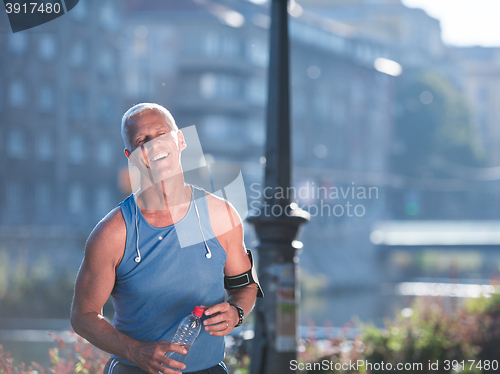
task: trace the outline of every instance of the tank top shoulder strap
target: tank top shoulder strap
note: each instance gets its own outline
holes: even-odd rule
[[[119,204],[122,214],[123,217],[127,228],[134,224],[135,220],[136,211],[135,209],[136,205],[135,199],[133,194],[129,196],[123,201]]]
[[[191,185],[193,193],[193,198],[197,208],[200,218],[200,222],[203,227],[208,233],[208,238],[215,238],[211,225],[207,199],[207,191],[195,185]]]
[[[119,278],[134,268],[137,264],[134,260],[137,249],[137,245],[136,219],[136,203],[134,194],[132,194],[119,204],[126,227],[126,240],[123,257],[117,269],[117,277]]]

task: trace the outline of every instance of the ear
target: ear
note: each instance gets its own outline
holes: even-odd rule
[[[181,151],[185,149],[187,146],[187,145],[184,138],[183,134],[181,130],[180,129],[177,133],[178,140],[179,144],[179,147]]]
[[[135,166],[134,162],[134,158],[131,158],[131,153],[128,149],[124,149],[125,156],[126,156],[132,166]]]

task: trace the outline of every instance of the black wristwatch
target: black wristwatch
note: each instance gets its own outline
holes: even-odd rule
[[[233,304],[229,304],[234,307],[235,307],[238,313],[239,319],[238,323],[233,327],[238,327],[242,325],[245,313],[243,309],[237,305]]]

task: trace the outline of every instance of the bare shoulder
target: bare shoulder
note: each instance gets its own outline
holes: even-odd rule
[[[210,217],[214,231],[214,235],[218,236],[217,232],[220,233],[224,233],[230,231],[234,229],[242,226],[242,222],[240,217],[238,213],[232,204],[228,201],[217,196],[207,192],[207,201]]]
[[[243,228],[242,221],[238,213],[231,203],[226,200],[207,192],[207,201],[212,229],[217,238],[226,251],[226,253],[234,247],[244,248],[243,239]]]
[[[105,260],[105,262],[109,264],[110,260],[115,267],[119,264],[123,255],[125,247],[127,234],[125,222],[122,215],[120,207],[116,207],[103,218],[95,227],[90,234],[86,244],[85,253],[85,258],[90,256],[100,261]]]
[[[231,203],[217,196],[207,193],[207,200],[210,216],[210,222],[215,235],[227,254],[226,265],[224,271],[227,276],[232,276],[240,274],[248,270],[251,265],[247,255],[244,240],[243,224],[239,215]]]

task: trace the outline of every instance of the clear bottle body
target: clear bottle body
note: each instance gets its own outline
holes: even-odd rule
[[[201,329],[201,321],[200,317],[192,313],[184,318],[179,325],[175,335],[171,342],[172,343],[179,345],[183,347],[188,351],[196,338],[199,334]],[[170,358],[176,361],[183,363],[185,359],[187,354],[182,354],[175,352],[171,351],[166,353],[166,357]]]

